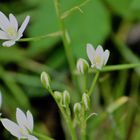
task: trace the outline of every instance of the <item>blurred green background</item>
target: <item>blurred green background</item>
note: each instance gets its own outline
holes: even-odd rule
[[[73,86],[71,79],[69,68],[62,42],[61,37],[54,37],[30,42],[18,42],[15,46],[8,48],[4,47],[0,47],[0,88],[3,94],[3,103],[2,110],[3,116],[14,119],[16,107],[19,107],[25,111],[29,109],[33,112],[36,130],[53,137],[58,140],[69,139],[68,133],[57,107],[54,101],[48,93],[43,88],[40,81],[40,75],[42,71],[47,71],[53,79],[52,86],[54,90],[62,90],[66,89],[70,91],[71,95],[71,105],[80,99],[82,91],[80,95]],[[71,45],[75,62],[80,56],[87,59],[86,52],[86,43],[92,43],[95,47],[99,44],[103,45],[103,49],[109,49],[111,53],[109,58],[108,65],[122,64],[127,63],[140,63],[140,0],[91,0],[81,8],[83,13],[76,9],[70,16],[65,19],[65,26],[70,35]],[[92,97],[91,112],[95,112],[99,115],[88,120],[87,135],[89,140],[140,140],[140,110],[139,106],[140,92],[140,68],[136,68],[136,69],[117,71],[105,73],[101,74],[99,81],[93,96]],[[8,16],[12,12],[21,24],[26,15],[30,15],[31,19],[24,35],[25,38],[38,36],[60,31],[59,26],[54,7],[53,0],[0,0],[0,10]],[[69,10],[73,7],[78,5],[85,0],[61,0],[63,11]],[[0,140],[10,140],[15,139],[0,124]],[[122,105],[123,106],[116,107],[117,105],[121,100],[123,96],[128,96],[128,102]],[[107,109],[112,107],[117,108],[107,114]],[[89,77],[89,86],[94,75],[90,74]]]

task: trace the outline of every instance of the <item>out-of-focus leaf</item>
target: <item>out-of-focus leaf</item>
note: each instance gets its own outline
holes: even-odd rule
[[[55,8],[54,7],[53,2],[52,0],[48,0],[46,1],[42,1],[39,3],[38,4],[37,10],[35,11],[33,16],[32,17],[32,22],[29,29],[29,36],[33,37],[36,36],[44,35],[49,33],[56,32],[58,29],[58,24],[55,12]],[[52,47],[58,40],[58,38],[47,38],[39,41],[32,42],[30,43],[31,47],[29,49],[29,54],[34,56],[35,55],[42,52],[50,47]]]
[[[110,17],[108,11],[100,0],[91,0],[90,2],[85,5],[82,9],[84,12],[82,15],[79,11],[75,11],[71,16],[66,18],[65,22],[66,28],[67,28],[71,38],[72,43],[71,44],[73,51],[76,56],[77,57],[85,55],[85,45],[89,42],[94,44],[95,45],[102,43],[109,33],[110,31]],[[54,32],[59,30],[58,23],[54,7],[53,2],[52,0],[47,0],[49,1],[42,1],[40,4],[38,9],[35,13],[33,18],[33,22],[30,27],[30,31],[29,32],[30,36],[36,36],[49,33]],[[36,42],[32,42],[29,50],[30,54],[34,55],[47,49],[51,46],[55,44],[58,39],[59,38],[56,38],[52,39],[46,39]],[[77,4],[81,2],[83,2],[83,0],[76,2],[74,0],[70,1],[66,1],[62,0],[62,5],[63,11],[67,10],[71,8]]]
[[[127,16],[131,13],[130,8],[130,7],[132,0],[106,0],[108,3],[111,9],[113,10],[122,16]]]
[[[122,97],[121,97],[111,104],[107,109],[108,112],[111,113],[112,113],[124,104],[128,101],[128,97],[124,97],[126,96]]]
[[[76,56],[77,57],[82,57],[86,55],[86,53],[85,48],[87,43],[91,43],[96,46],[97,45],[102,43],[110,32],[110,18],[109,14],[107,10],[104,6],[102,2],[99,0],[91,0],[91,1],[87,3],[84,7],[80,8],[82,9],[84,13],[82,14],[79,12],[77,12],[69,17],[67,17],[66,21],[66,25],[70,34],[71,40],[71,45]]]
[[[131,5],[133,9],[138,10],[140,11],[140,0],[133,0],[132,4]]]

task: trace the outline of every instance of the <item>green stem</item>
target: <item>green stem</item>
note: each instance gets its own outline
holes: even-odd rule
[[[140,63],[133,63],[131,64],[124,64],[114,65],[110,65],[103,67],[103,69],[99,71],[101,72],[105,72],[114,71],[123,70],[135,68],[140,67]],[[89,73],[96,73],[97,71],[98,70],[93,70],[91,67],[89,70]],[[75,75],[79,75],[79,72],[75,70],[74,73]]]
[[[86,126],[85,122],[83,122],[81,130],[81,140],[86,140],[86,127],[85,124]]]
[[[63,117],[66,122],[70,132],[72,140],[77,140],[76,132],[75,131],[71,117],[68,115],[67,114],[63,108],[61,107],[59,103],[55,98],[52,90],[50,88],[50,92],[52,96],[57,104],[61,112]]]
[[[54,0],[54,4],[55,6],[56,12],[60,25],[60,26],[62,33],[62,39],[64,46],[64,47],[68,61],[72,77],[75,82],[74,78],[75,80],[74,74],[73,76],[73,71],[75,67],[74,59],[72,53],[71,47],[69,46],[70,42],[67,30],[65,28],[64,21],[61,17],[61,12],[62,14],[61,9],[60,0]]]
[[[23,38],[18,41],[21,42],[25,42],[32,41],[36,41],[47,38],[52,37],[56,37],[62,35],[62,32],[60,31],[58,32],[56,32],[44,35],[35,37],[27,38]]]
[[[84,74],[84,93],[87,89],[87,74]]]
[[[92,84],[88,93],[88,94],[90,97],[94,89],[98,78],[100,73],[98,70],[93,80]]]
[[[42,140],[54,140],[54,139],[47,136],[34,131],[33,133],[34,135]]]

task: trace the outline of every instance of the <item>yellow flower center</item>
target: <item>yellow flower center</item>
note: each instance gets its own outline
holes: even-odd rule
[[[101,63],[101,59],[100,55],[97,55],[95,59],[95,61],[97,64]]]
[[[16,37],[17,34],[14,28],[13,27],[9,27],[7,30],[7,32],[8,36],[12,38],[12,39]]]

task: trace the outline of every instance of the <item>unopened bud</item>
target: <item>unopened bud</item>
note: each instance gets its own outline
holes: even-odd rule
[[[84,59],[80,58],[79,60],[78,58],[77,64],[77,68],[78,72],[83,74],[88,72],[89,66],[88,62]]]
[[[80,103],[75,103],[74,106],[73,111],[74,109],[74,113],[77,117],[78,116],[81,114],[82,107]]]
[[[55,99],[60,103],[62,103],[62,93],[58,91],[55,91],[54,94]]]
[[[41,75],[41,80],[42,84],[45,88],[49,90],[51,88],[50,85],[50,79],[49,75],[45,72],[42,72]]]
[[[68,91],[66,89],[63,93],[63,103],[65,106],[69,106],[70,102],[70,95]]]
[[[85,110],[89,110],[90,105],[90,101],[89,97],[85,92],[82,97],[82,102],[84,106]]]

